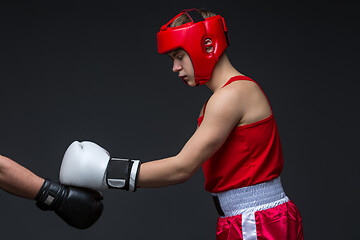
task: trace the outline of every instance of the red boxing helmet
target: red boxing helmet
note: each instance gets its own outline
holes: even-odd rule
[[[191,59],[193,65],[196,85],[200,85],[204,84],[211,78],[214,67],[218,60],[229,44],[227,30],[225,23],[224,18],[218,15],[207,18],[203,18],[198,9],[185,9],[171,20],[167,24],[163,25],[157,35],[157,42],[158,52],[162,54],[168,53],[176,49],[181,48],[185,50]],[[183,14],[187,14],[191,20],[191,22],[175,27],[169,27],[172,22]],[[211,39],[213,43],[205,46],[205,39]],[[206,50],[207,47],[212,47],[213,51],[209,53]]]

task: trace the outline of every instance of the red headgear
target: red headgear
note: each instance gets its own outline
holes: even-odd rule
[[[158,53],[165,54],[176,49],[181,48],[185,50],[189,55],[193,65],[195,76],[195,81],[197,85],[201,85],[207,82],[211,77],[215,65],[224,51],[229,46],[228,39],[227,30],[224,19],[219,15],[214,16],[204,19],[198,9],[188,9],[182,11],[166,24],[162,26],[160,30],[157,34],[157,41]],[[183,14],[187,14],[191,20],[191,22],[175,27],[169,27],[172,22]],[[205,46],[205,40],[209,38],[212,40],[212,44]],[[209,53],[206,51],[206,47],[213,47],[213,51]]]

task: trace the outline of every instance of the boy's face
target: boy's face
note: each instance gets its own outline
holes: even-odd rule
[[[180,78],[188,85],[194,87],[196,86],[194,74],[194,69],[190,58],[186,51],[182,49],[177,49],[173,51],[172,51],[168,54],[173,61],[173,69],[172,67],[173,72],[177,72],[178,73]]]

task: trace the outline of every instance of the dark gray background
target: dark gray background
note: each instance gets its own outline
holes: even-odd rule
[[[359,7],[351,3],[330,1],[295,2],[261,1],[135,1],[124,3],[120,1],[10,1],[5,4],[3,0],[0,6],[0,42],[0,80],[0,153],[13,159],[41,176],[57,179],[63,152],[73,140],[92,140],[108,149],[113,156],[138,158],[145,162],[177,154],[196,127],[196,119],[202,105],[211,94],[206,87],[188,88],[171,71],[171,61],[156,52],[156,31],[183,8],[205,7],[224,16],[228,26],[231,44],[228,54],[233,64],[242,72],[260,82],[271,103],[279,128],[286,162],[282,176],[285,190],[301,211],[306,239],[355,239],[360,237],[358,230],[359,202],[358,154],[359,144],[359,28],[356,23]],[[135,193],[116,191],[104,191],[105,210],[100,220],[90,229],[81,231],[69,227],[52,213],[42,212],[35,207],[34,202],[0,192],[0,239],[215,239],[216,212],[209,194],[203,190],[203,174],[200,170],[192,179],[181,185],[157,189],[141,189]]]

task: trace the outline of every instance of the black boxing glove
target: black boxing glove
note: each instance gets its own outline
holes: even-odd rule
[[[102,213],[103,209],[103,205],[102,201],[103,197],[100,192],[88,189],[66,186],[52,181],[47,178],[35,198],[36,204],[41,210],[48,211],[55,211],[56,214],[71,226],[80,229],[85,229],[90,227],[98,220]]]

